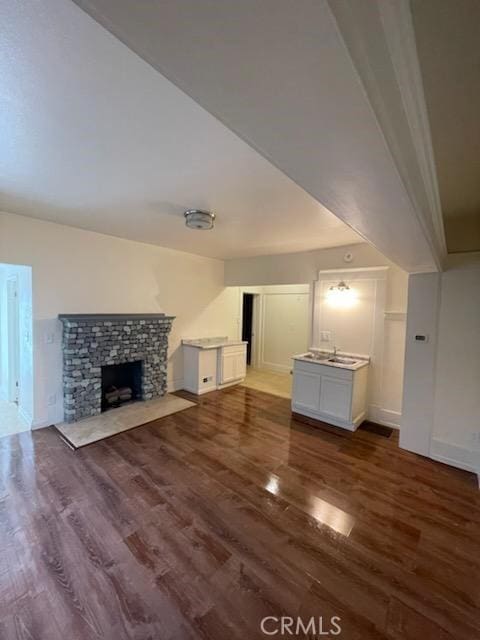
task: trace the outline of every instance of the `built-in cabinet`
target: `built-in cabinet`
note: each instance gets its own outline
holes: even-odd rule
[[[350,430],[354,431],[365,418],[367,406],[367,395],[368,365],[355,370],[341,368],[315,362],[308,362],[295,359],[293,373],[292,404],[292,411]]]
[[[230,345],[220,343],[214,346],[208,343],[202,347],[202,341],[191,344],[183,342],[184,368],[184,380],[183,389],[199,395],[240,382],[246,377],[246,343],[241,342]]]
[[[246,374],[246,344],[225,346],[218,349],[217,362],[217,379],[218,385],[224,385],[244,379]]]

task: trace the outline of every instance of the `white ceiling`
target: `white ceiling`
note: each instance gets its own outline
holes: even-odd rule
[[[27,0],[0,3],[1,42],[0,47],[0,209],[131,239],[219,258],[289,252],[360,242],[361,238],[308,194],[69,0]],[[197,232],[184,228],[183,210],[192,207],[212,209],[219,217],[214,232]]]
[[[100,23],[258,151],[397,264],[409,271],[433,271],[441,265],[443,247],[436,237],[444,230],[431,211],[435,201],[429,174],[420,169],[416,157],[424,157],[422,146],[429,136],[420,137],[417,122],[424,126],[416,111],[423,98],[408,81],[415,64],[415,52],[408,49],[409,15],[403,15],[397,30],[395,16],[389,20],[387,14],[408,13],[408,4],[371,0],[361,3],[356,0],[183,0],[151,0],[142,3],[129,0],[73,0]]]

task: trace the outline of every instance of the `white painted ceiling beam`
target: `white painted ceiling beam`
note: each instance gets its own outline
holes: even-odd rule
[[[75,0],[88,13],[269,160],[389,258],[410,272],[438,270],[443,260],[442,228],[432,211],[435,207],[435,180],[427,161],[418,158],[424,149],[415,138],[415,128],[421,120],[409,117],[400,81],[399,51],[393,49],[386,10],[383,14],[376,3],[335,0],[333,12],[327,0],[158,0],[138,4],[125,0]],[[398,10],[395,0],[388,4]]]

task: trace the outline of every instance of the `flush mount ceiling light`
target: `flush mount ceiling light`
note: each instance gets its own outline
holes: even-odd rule
[[[344,309],[352,307],[356,303],[357,297],[355,291],[350,288],[344,281],[340,281],[337,285],[330,286],[327,295],[327,299],[330,306],[336,308],[344,308]]]
[[[214,225],[214,221],[216,216],[213,213],[196,209],[190,209],[184,212],[186,226],[192,229],[203,230],[208,230],[212,229]]]

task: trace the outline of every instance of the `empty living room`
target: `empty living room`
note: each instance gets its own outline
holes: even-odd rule
[[[480,633],[480,1],[471,0],[0,0],[0,640],[223,640],[339,638],[343,640],[478,640]]]

